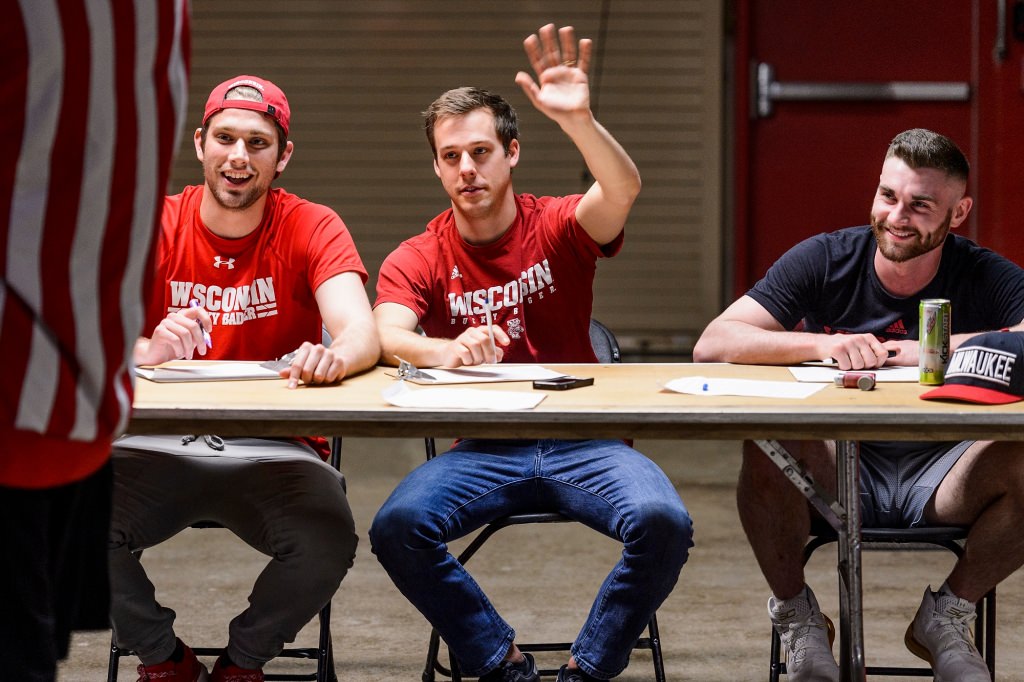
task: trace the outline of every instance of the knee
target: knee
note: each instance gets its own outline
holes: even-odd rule
[[[779,474],[778,467],[768,455],[755,441],[744,441],[742,451],[741,474],[759,477],[768,476],[773,477]],[[780,442],[779,445],[797,461],[806,466],[809,457],[813,460],[813,452],[809,455],[804,449],[799,442]]]
[[[636,526],[639,529],[643,544],[660,557],[658,562],[670,566],[680,567],[687,561],[689,550],[693,545],[693,520],[679,498],[675,500],[666,500],[644,505]]]
[[[297,533],[293,544],[294,556],[298,561],[297,566],[304,566],[302,572],[310,582],[336,589],[354,563],[358,541],[350,515],[341,514],[333,516],[327,516],[316,518],[308,518]]]
[[[112,586],[114,586],[121,575],[123,575],[128,568],[138,563],[138,555],[133,553],[125,544],[116,545],[108,544],[107,552],[108,566]]]
[[[107,549],[112,552],[124,549],[127,551],[128,541],[125,530],[119,526],[115,525],[112,518],[110,527],[107,536]]]
[[[741,463],[738,479],[738,488],[744,491],[745,496],[754,491],[763,491],[782,482],[779,480],[780,472],[773,462],[761,448],[752,441],[745,441],[743,445]]]
[[[355,530],[354,520],[347,506],[332,518],[328,518],[325,530],[321,533],[320,538],[323,548],[324,560],[332,562],[338,570],[345,572],[353,565],[358,543],[358,536]]]
[[[307,563],[324,566],[331,575],[343,575],[353,564],[358,542],[353,516],[346,497],[340,487],[328,493],[323,493],[293,500],[282,509],[280,520],[270,524],[270,528],[278,528],[282,530],[279,536],[282,540],[291,539],[285,544],[280,546],[284,553],[292,553],[302,556]]]
[[[1000,471],[998,475],[998,479],[1002,488],[1001,495],[1003,498],[1009,500],[1014,509],[1014,511],[1018,516],[1024,512],[1024,458],[1016,460],[1013,464]]]
[[[1001,449],[1004,453],[996,467],[996,471],[1003,471],[1008,473],[1008,482],[1014,493],[1024,494],[1024,443],[1018,442],[1001,442]],[[990,454],[986,452],[984,456],[986,457]]]
[[[997,496],[1015,500],[1017,504],[1024,504],[1024,443],[1019,442],[1001,441],[987,444],[977,444],[967,451],[961,461],[967,463],[970,477],[962,484],[973,490],[972,494],[976,495],[987,488],[993,490],[993,497]],[[961,478],[966,475],[960,472]],[[954,478],[950,474],[946,478]]]
[[[385,567],[394,561],[400,562],[409,560],[406,552],[427,547],[435,546],[440,542],[439,533],[429,513],[418,505],[408,504],[393,498],[384,503],[376,515],[369,530],[371,550]]]
[[[369,536],[372,552],[378,553],[395,545],[405,544],[406,539],[410,532],[410,528],[415,522],[414,510],[390,498],[377,512],[369,530]]]
[[[780,488],[788,492],[793,488],[785,474],[772,458],[753,441],[743,441],[742,461],[739,479],[739,486],[745,495],[758,495],[771,492]],[[824,481],[834,477],[834,452],[830,443],[819,441],[784,441],[779,443],[782,449],[792,457],[804,471],[818,479]]]

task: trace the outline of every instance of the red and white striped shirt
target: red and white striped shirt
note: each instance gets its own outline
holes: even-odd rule
[[[184,118],[187,93],[189,33],[187,0],[18,0],[8,3],[0,30],[0,124],[9,150],[0,159],[0,347],[2,417],[0,421],[0,486],[32,488],[50,487],[78,480],[97,470],[107,460],[111,439],[125,429],[132,399],[131,351],[142,326],[153,242],[170,165]]]

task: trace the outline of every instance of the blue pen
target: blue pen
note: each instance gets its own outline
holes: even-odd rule
[[[212,339],[210,334],[200,322],[200,326],[202,333],[203,338],[205,343],[208,348],[212,348]],[[189,303],[189,308],[195,308],[199,307],[198,301],[196,299],[192,299]]]

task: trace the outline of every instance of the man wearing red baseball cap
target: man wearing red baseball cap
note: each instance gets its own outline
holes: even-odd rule
[[[256,111],[266,115],[278,125],[286,139],[289,133],[290,111],[288,102],[282,90],[268,80],[252,76],[241,76],[224,82],[219,85],[210,93],[204,110],[203,125],[205,126],[213,115],[228,108]],[[246,97],[244,88],[252,89]]]
[[[117,644],[140,655],[140,680],[236,682],[263,680],[262,669],[332,597],[353,560],[357,540],[341,474],[323,461],[330,451],[324,438],[264,439],[182,435],[127,436],[114,445],[114,499],[109,546],[112,596],[111,618]],[[204,183],[166,198],[146,322],[150,335],[135,344],[135,362],[148,366],[175,359],[264,360],[291,354],[291,361],[280,373],[291,389],[302,383],[332,383],[372,366],[380,356],[377,336],[364,285],[367,275],[347,228],[333,210],[270,186],[290,162],[295,146],[288,139],[291,111],[284,93],[269,80],[240,75],[213,88],[194,138],[196,154],[203,167]],[[174,612],[156,602],[153,587],[134,552],[159,543],[199,520],[218,522],[271,559],[255,583],[248,608],[230,622],[228,645],[210,673],[173,633]],[[333,341],[321,344],[323,328]]]

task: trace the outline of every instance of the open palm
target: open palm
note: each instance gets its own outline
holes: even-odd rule
[[[589,111],[590,104],[588,71],[593,41],[584,38],[577,44],[573,27],[564,27],[556,32],[554,25],[548,24],[539,30],[539,35],[532,35],[525,39],[524,48],[538,81],[522,70],[516,75],[516,82],[520,85],[535,107],[556,121],[565,116]]]

